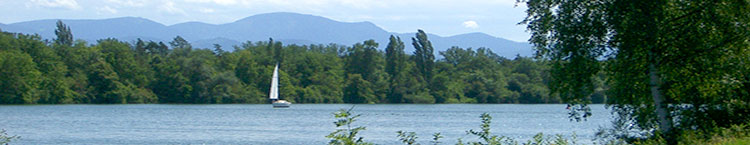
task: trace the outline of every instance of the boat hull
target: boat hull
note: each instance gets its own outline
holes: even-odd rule
[[[274,101],[272,104],[273,107],[276,108],[286,108],[290,107],[291,103],[284,100],[277,100],[279,101]]]
[[[288,104],[273,104],[273,108],[288,108],[291,106]]]

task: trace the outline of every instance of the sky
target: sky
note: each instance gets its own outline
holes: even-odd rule
[[[526,4],[517,4],[515,0],[0,0],[0,23],[7,24],[32,20],[49,19],[100,19],[131,16],[146,18],[167,25],[195,21],[213,24],[219,24],[230,23],[252,15],[275,12],[290,12],[315,15],[343,22],[356,22],[369,21],[390,32],[407,33],[412,33],[419,29],[442,36],[448,36],[476,32],[481,32],[494,36],[525,43],[529,37],[524,25],[517,25],[525,16]]]

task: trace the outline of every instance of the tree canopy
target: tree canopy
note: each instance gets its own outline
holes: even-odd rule
[[[548,81],[547,62],[520,56],[512,60],[501,57],[486,48],[465,48],[455,47],[440,53],[444,58],[435,60],[431,44],[424,31],[419,31],[413,39],[414,46],[420,48],[413,54],[404,53],[404,44],[399,37],[391,37],[385,51],[377,49],[380,44],[371,39],[349,46],[335,44],[323,45],[286,45],[274,40],[255,42],[246,42],[229,50],[219,45],[212,48],[195,48],[184,38],[177,36],[170,42],[156,42],[137,39],[131,43],[111,38],[99,40],[93,44],[80,40],[72,41],[71,30],[60,21],[58,25],[58,38],[52,43],[43,40],[37,35],[20,34],[3,32],[0,36],[0,64],[4,65],[0,73],[2,79],[0,104],[13,104],[108,103],[267,103],[272,70],[275,64],[280,64],[280,97],[295,103],[559,103],[557,96],[550,96],[545,85]]]
[[[609,78],[607,83],[609,87],[607,103],[618,115],[618,120],[635,124],[625,129],[643,130],[646,134],[624,135],[633,137],[660,134],[671,144],[675,143],[672,136],[682,131],[695,129],[710,130],[715,127],[726,127],[730,125],[747,122],[750,118],[745,116],[750,108],[747,104],[749,100],[748,86],[750,81],[748,69],[750,56],[750,1],[742,0],[687,1],[677,0],[634,1],[624,0],[558,1],[556,0],[528,0],[527,18],[521,23],[528,24],[528,29],[532,34],[530,41],[535,45],[537,55],[551,61],[550,80],[550,88],[553,93],[559,94],[562,100],[572,106],[571,116],[579,119],[588,115],[586,104],[591,103],[588,97],[595,93],[596,76],[604,72]]]

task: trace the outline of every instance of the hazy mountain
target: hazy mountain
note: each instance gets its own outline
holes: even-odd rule
[[[387,45],[389,35],[400,36],[407,46],[407,53],[411,53],[413,49],[410,38],[414,37],[414,33],[396,33],[388,32],[369,22],[341,22],[318,16],[302,14],[280,12],[255,15],[241,19],[231,23],[221,24],[211,24],[199,22],[188,22],[167,26],[147,19],[136,17],[127,17],[93,20],[61,20],[70,27],[75,39],[82,39],[94,44],[98,39],[115,38],[125,41],[131,42],[138,38],[145,40],[160,41],[168,42],[178,35],[191,42],[197,48],[213,48],[213,44],[220,44],[226,50],[233,50],[232,46],[239,45],[243,42],[252,41],[266,41],[270,38],[289,44],[324,44],[335,43],[345,45],[350,45],[370,39],[376,40],[382,49]],[[487,47],[502,56],[513,58],[517,54],[528,57],[532,51],[530,45],[524,42],[516,42],[482,33],[469,33],[453,36],[443,37],[432,34],[428,35],[434,46],[436,54],[453,46],[458,46],[464,48],[473,47],[471,48]],[[0,24],[0,28],[4,31],[26,33],[36,33],[47,39],[53,39],[56,20],[48,19],[6,24]]]
[[[27,33],[25,32],[29,32],[31,31],[24,28],[21,28],[14,26],[6,24],[0,23],[0,30],[8,32],[22,32]]]

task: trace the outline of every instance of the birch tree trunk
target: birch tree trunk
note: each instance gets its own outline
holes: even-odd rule
[[[670,132],[672,127],[672,123],[670,118],[669,113],[666,107],[668,105],[664,103],[665,99],[660,89],[661,85],[661,77],[657,74],[657,70],[654,63],[649,63],[649,83],[651,95],[654,102],[654,105],[658,121],[659,121],[659,130],[663,135],[667,135],[666,138],[668,142],[671,140],[668,136]]]

